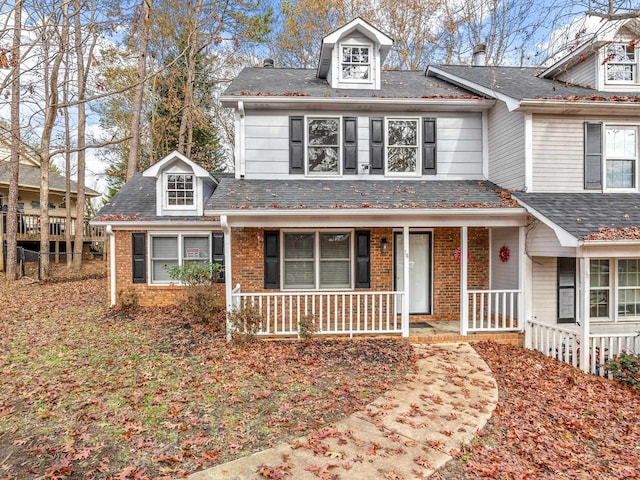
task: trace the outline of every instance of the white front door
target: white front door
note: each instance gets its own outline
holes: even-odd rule
[[[409,238],[409,277],[410,281],[409,290],[409,314],[431,314],[431,233],[410,233]],[[395,265],[394,272],[395,288],[398,292],[404,290],[403,233],[395,233],[394,246]]]

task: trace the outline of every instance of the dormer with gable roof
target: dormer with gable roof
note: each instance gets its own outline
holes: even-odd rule
[[[597,33],[577,48],[542,72],[541,77],[560,81],[608,92],[637,92],[640,88],[640,19],[633,19],[625,21],[609,22],[599,28]]]
[[[176,150],[143,172],[143,177],[156,177],[156,216],[202,216],[204,211],[204,199],[208,197],[214,189],[215,182],[210,173],[177,151]]]
[[[326,79],[332,88],[357,89],[368,89],[379,90],[381,86],[381,67],[393,43],[391,38],[359,17],[328,35],[323,40],[318,65],[317,78]]]

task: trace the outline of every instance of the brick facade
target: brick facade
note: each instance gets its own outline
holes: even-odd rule
[[[458,320],[460,309],[460,264],[455,254],[460,242],[460,228],[435,228],[432,235],[433,295],[433,311],[431,316],[411,316],[412,321]],[[255,292],[274,291],[264,289],[264,228],[239,228],[232,231],[232,285],[240,284],[243,292]],[[142,306],[173,304],[183,297],[183,289],[173,285],[158,286],[132,282],[132,234],[141,230],[116,231],[116,293],[118,298],[124,294],[134,293]],[[393,274],[393,228],[372,228],[368,229],[371,233],[371,291],[389,291],[394,289]],[[489,241],[488,230],[484,228],[470,228],[468,248],[469,252],[468,284],[470,289],[488,289],[489,253]],[[381,253],[381,243],[383,238],[387,240],[390,250],[386,253]],[[212,287],[220,290],[220,294],[224,296],[224,284],[217,284]]]

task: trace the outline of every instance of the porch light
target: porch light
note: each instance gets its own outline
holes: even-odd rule
[[[389,246],[387,238],[382,238],[381,241],[380,246],[380,250],[382,254],[385,254],[389,252]]]

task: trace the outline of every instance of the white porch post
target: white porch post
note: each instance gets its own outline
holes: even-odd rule
[[[469,322],[468,309],[468,291],[467,278],[468,258],[467,260],[468,252],[468,226],[461,226],[460,258],[460,323],[461,321],[460,330],[461,335],[467,335]]]
[[[224,252],[225,292],[225,297],[227,314],[231,311],[232,307],[232,260],[231,237],[231,230],[228,224],[226,215],[222,215],[220,219],[221,226],[224,234]],[[231,340],[231,330],[229,322],[227,320],[226,333],[227,342]]]
[[[579,314],[578,316],[580,328],[580,367],[583,371],[588,373],[590,370],[590,340],[589,336],[590,332],[590,261],[589,257],[580,257],[579,262],[580,278],[579,299]]]
[[[402,325],[402,337],[409,337],[409,304],[410,306],[409,297],[410,284],[409,257],[409,227],[405,226],[403,229],[403,280],[404,292],[402,306],[402,315],[401,319]]]
[[[527,320],[531,317],[531,289],[530,285],[527,281],[529,277],[530,269],[529,271],[530,263],[526,250],[526,239],[527,227],[519,227],[518,266],[519,277],[518,278],[518,289],[520,293],[518,297],[518,324],[520,331],[525,331],[525,345],[528,348],[531,338],[526,329]]]

